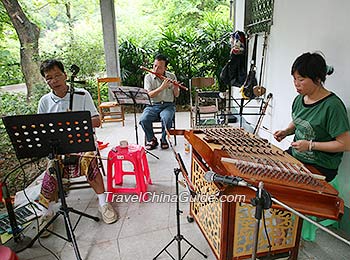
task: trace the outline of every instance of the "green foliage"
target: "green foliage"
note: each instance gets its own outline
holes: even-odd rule
[[[40,97],[49,91],[47,87],[40,85],[36,85],[33,89],[33,95],[30,101],[28,102],[25,94],[21,93],[14,94],[10,93],[0,93],[0,116],[2,117],[7,116],[29,114],[33,114],[37,112],[37,105]],[[0,120],[0,158],[7,158],[10,154],[14,155],[14,151],[9,138],[7,134],[2,120]]]
[[[229,55],[229,36],[232,26],[228,20],[229,5],[228,1],[218,0],[171,0],[157,1],[131,0],[116,2],[117,27],[119,40],[119,52],[122,82],[126,85],[142,87],[145,72],[139,69],[140,64],[151,69],[154,54],[161,52],[168,56],[170,60],[169,70],[177,75],[178,80],[188,85],[189,79],[195,76],[218,76]],[[62,60],[66,67],[66,73],[70,74],[69,69],[72,64],[78,65],[81,69],[76,79],[87,80],[88,84],[84,87],[90,91],[94,99],[97,99],[96,88],[96,77],[105,76],[105,64],[101,20],[99,9],[99,1],[95,0],[87,2],[82,0],[72,1],[66,1],[22,0],[23,8],[33,21],[41,26],[40,52],[41,60],[49,58],[56,58]],[[22,79],[21,73],[18,66],[19,62],[18,48],[10,49],[8,43],[5,49],[1,49],[0,43],[0,57],[6,57],[0,61],[0,77],[2,72],[5,76],[1,79],[7,81],[2,85],[13,83],[7,80],[11,78]],[[189,98],[188,93],[183,91],[178,102],[182,104],[188,103]],[[102,96],[107,96],[107,91],[103,90]],[[3,60],[6,60],[7,67],[3,67]],[[11,70],[9,64],[16,64]],[[218,83],[218,88],[225,88]],[[70,13],[66,12],[68,6]],[[10,39],[6,35],[6,40]]]
[[[19,60],[19,56],[18,47],[19,49],[18,39],[9,17],[3,5],[0,3],[0,85],[14,84],[18,83],[23,82],[23,75],[21,71]]]
[[[141,47],[137,47],[137,45],[131,40],[125,40],[120,44],[119,48],[119,52],[121,72],[121,78],[124,85],[128,86],[132,86],[143,87],[143,79],[144,71],[140,69],[140,65],[148,66],[149,62],[150,62],[152,52],[153,52],[151,48],[146,49]]]
[[[38,84],[33,89],[33,94],[29,103],[26,99],[26,95],[22,93],[14,93],[16,94],[5,92],[0,94],[0,115],[5,116],[23,114],[31,114],[36,113],[37,109],[37,105],[39,100],[42,95],[46,94],[50,90],[46,86]]]
[[[122,82],[126,85],[142,87],[145,72],[139,69],[140,64],[151,69],[155,53],[161,52],[168,56],[170,60],[169,70],[175,73],[179,81],[183,82],[188,86],[189,79],[196,76],[218,76],[229,55],[229,33],[232,27],[228,19],[228,0],[166,0],[162,1],[154,0],[129,0],[115,2],[119,43],[119,52]],[[76,64],[81,69],[76,80],[86,80],[87,84],[83,86],[77,85],[75,87],[83,87],[89,91],[96,103],[97,97],[97,85],[96,78],[105,76],[105,64],[104,53],[99,0],[88,1],[82,0],[47,1],[43,0],[21,0],[21,5],[29,18],[41,28],[41,37],[39,43],[41,60],[52,58],[60,59],[65,64],[68,77],[70,74],[69,69],[72,64]],[[0,4],[0,85],[5,85],[23,82],[23,76],[20,68],[19,43],[17,35],[4,8]],[[38,101],[41,96],[49,91],[46,86],[35,86],[29,103],[23,94],[12,94],[4,93],[0,94],[0,116],[35,113]],[[4,158],[14,158],[14,151],[0,119],[0,161]],[[178,104],[188,104],[189,92],[181,91],[181,95],[178,100]],[[102,90],[102,99],[107,100],[108,90],[106,85]]]
[[[10,24],[10,20],[8,15],[3,4],[0,4],[0,39],[3,40],[4,38],[3,30],[4,32],[6,25],[6,24]]]
[[[83,20],[88,20],[92,17],[96,17],[96,13],[98,13],[98,1],[96,0],[91,1],[79,0],[54,0],[50,1],[44,0],[22,0],[21,3],[22,7],[26,12],[32,21],[41,27],[46,30],[55,30],[68,25],[67,6],[69,6],[69,11],[70,19],[75,23],[81,22]]]
[[[9,50],[5,49],[0,46],[0,85],[16,84],[19,83],[23,82],[23,73],[22,75],[20,64],[16,58],[12,56],[12,54]]]
[[[229,34],[231,26],[229,21],[220,17],[220,15],[211,13],[204,13],[202,24],[198,25],[198,31],[188,27],[176,31],[176,26],[169,25],[163,33],[162,38],[159,42],[159,49],[158,51],[168,56],[170,60],[170,64],[169,69],[177,75],[178,80],[187,84],[192,77],[205,76],[213,76],[219,79],[219,75],[229,56],[230,45],[229,44]],[[182,91],[178,101],[181,104],[188,104],[189,100],[189,95]],[[219,89],[224,90],[225,86],[221,85],[217,80]]]
[[[102,35],[98,37],[96,36],[88,41],[87,42],[85,37],[75,37],[74,41],[66,44],[63,44],[62,48],[57,50],[52,53],[48,52],[43,52],[41,56],[42,60],[50,58],[60,59],[65,65],[66,72],[69,76],[69,69],[72,64],[76,65],[81,69],[77,77],[95,77],[98,72],[104,71],[105,67],[104,55]]]
[[[212,13],[206,13],[204,16],[204,22],[202,26],[201,32],[202,38],[203,40],[201,44],[203,48],[203,52],[201,55],[203,61],[207,61],[203,68],[204,71],[208,71],[218,79],[221,71],[223,67],[229,58],[230,47],[229,43],[229,39],[231,30],[231,26],[228,20],[222,19],[218,14]],[[218,85],[220,90],[225,90],[226,87],[220,80]]]
[[[165,27],[170,25],[175,26],[179,29],[187,27],[196,28],[200,25],[203,20],[203,12],[209,11],[210,12],[218,12],[218,9],[221,9],[222,6],[228,8],[228,1],[222,0],[213,0],[209,1],[197,0],[168,0],[160,1],[154,0],[156,6],[159,10],[163,10],[161,17],[166,17]]]
[[[98,104],[97,103],[98,96],[97,91],[97,82],[96,78],[90,78],[86,80],[86,84],[84,85],[77,85],[77,87],[81,87],[87,90],[91,95],[94,101],[96,108]],[[102,91],[102,93],[105,99],[102,100],[108,100],[108,89],[104,91]]]

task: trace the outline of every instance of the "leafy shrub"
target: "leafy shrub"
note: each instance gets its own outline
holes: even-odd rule
[[[13,57],[12,53],[8,50],[2,50],[0,47],[0,85],[6,85],[15,84],[23,82],[23,75],[21,71],[20,63],[17,59]]]
[[[4,92],[5,93],[0,93],[0,113],[1,117],[14,115],[35,114],[37,111],[37,106],[39,98],[45,93],[49,92],[48,91],[47,87],[40,85],[36,85],[33,90],[33,95],[30,101],[28,102],[25,94],[21,93],[16,93],[16,94]],[[14,151],[2,120],[0,122],[0,139],[2,140],[0,143],[0,156],[2,157],[8,154],[14,154]]]
[[[136,43],[131,39],[123,40],[119,46],[119,50],[121,73],[121,78],[124,85],[128,86],[132,86],[143,87],[143,79],[144,71],[140,69],[141,65],[147,67],[150,63],[151,55],[153,52],[152,48],[145,48],[141,46],[138,47]]]
[[[33,88],[33,94],[30,101],[28,102],[25,94],[23,93],[16,94],[8,93],[0,93],[0,113],[1,117],[5,116],[16,115],[32,114],[36,113],[37,109],[37,104],[39,99],[43,94],[48,92],[48,89],[44,86],[38,85]],[[16,158],[14,149],[8,136],[4,125],[2,120],[0,120],[0,163],[1,167],[0,177],[10,172],[13,168],[19,164]],[[23,189],[25,185],[27,185],[33,181],[42,171],[42,169],[36,169],[30,168],[30,171],[26,171],[27,178],[22,174],[20,169],[12,173],[8,180],[8,186],[12,195],[16,193],[16,191]]]
[[[221,71],[229,56],[230,47],[229,42],[229,34],[231,26],[228,20],[222,18],[218,15],[208,13],[203,17],[203,21],[198,30],[191,28],[184,28],[176,31],[176,26],[169,25],[164,31],[158,46],[158,51],[168,56],[170,61],[170,68],[177,76],[179,81],[183,82],[188,85],[189,81],[192,77],[213,76],[218,79]],[[178,103],[184,105],[189,103],[189,94],[183,91],[178,99]],[[216,89],[225,90],[226,86],[217,80]]]

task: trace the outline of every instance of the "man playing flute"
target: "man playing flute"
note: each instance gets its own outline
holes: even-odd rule
[[[155,58],[153,65],[153,72],[164,76],[164,79],[160,79],[157,75],[150,73],[145,76],[144,83],[144,89],[147,90],[152,102],[152,105],[147,106],[144,110],[140,120],[140,123],[145,133],[147,143],[145,148],[148,150],[153,150],[159,145],[158,141],[154,134],[152,123],[160,120],[162,124],[162,135],[160,141],[162,149],[168,149],[169,145],[166,140],[166,129],[170,129],[172,125],[172,121],[174,117],[176,108],[175,105],[175,98],[179,96],[180,91],[178,85],[170,82],[172,81],[176,81],[176,77],[174,74],[167,71],[167,66],[169,62],[166,56],[159,54]]]

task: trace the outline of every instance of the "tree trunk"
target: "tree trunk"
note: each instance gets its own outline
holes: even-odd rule
[[[25,79],[27,88],[27,99],[29,99],[32,93],[32,89],[34,85],[38,83],[43,82],[39,69],[40,64],[39,59],[39,54],[38,43],[39,39],[40,31],[39,27],[30,21],[24,13],[22,9],[17,0],[1,0],[6,10],[17,33],[19,39],[21,47],[20,46],[21,69]]]
[[[70,40],[69,44],[69,48],[72,48],[72,46],[74,42],[73,24],[73,20],[71,14],[71,5],[70,1],[69,1],[65,3],[66,12],[67,20],[68,18],[69,35]]]

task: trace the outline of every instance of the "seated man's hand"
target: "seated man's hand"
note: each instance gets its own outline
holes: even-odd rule
[[[161,90],[163,90],[169,87],[171,83],[170,80],[171,79],[165,78],[163,82],[160,87]]]

